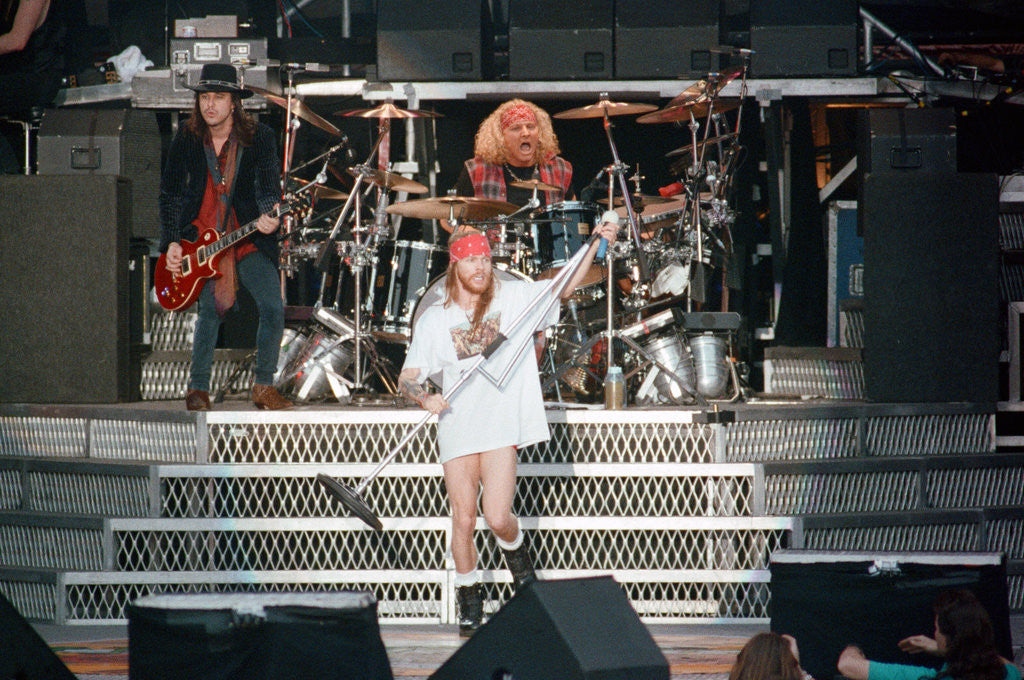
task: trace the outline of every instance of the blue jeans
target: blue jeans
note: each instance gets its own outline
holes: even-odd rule
[[[266,256],[259,252],[248,254],[237,263],[236,270],[239,283],[246,288],[255,300],[259,315],[256,343],[255,383],[269,385],[273,383],[284,329],[284,307],[281,294],[278,270]],[[214,353],[219,329],[222,321],[216,310],[214,297],[215,279],[210,279],[205,284],[198,300],[198,318],[195,331],[189,385],[190,389],[209,391]]]

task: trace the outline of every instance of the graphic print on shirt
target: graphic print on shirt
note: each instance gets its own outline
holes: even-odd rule
[[[468,320],[451,328],[450,331],[457,357],[460,360],[473,356],[480,353],[495,340],[499,332],[501,316],[500,312],[492,312],[487,314],[475,330],[471,329],[471,324]]]

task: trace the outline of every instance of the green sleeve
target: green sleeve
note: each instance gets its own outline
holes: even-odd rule
[[[930,680],[938,675],[936,670],[931,668],[869,661],[868,680]]]

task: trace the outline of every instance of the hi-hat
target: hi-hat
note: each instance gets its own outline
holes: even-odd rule
[[[348,194],[325,186],[320,184],[314,184],[311,188],[312,194],[316,199],[333,200],[344,200],[348,198]],[[308,181],[299,177],[293,176],[291,179],[303,186],[309,184]]]
[[[674,122],[690,119],[691,115],[695,118],[699,118],[707,116],[709,112],[721,113],[735,109],[739,106],[739,101],[714,101],[711,107],[712,101],[702,98],[690,104],[670,107],[652,112],[639,117],[636,122],[643,123],[661,123]]]
[[[296,116],[307,121],[326,132],[337,137],[343,136],[338,128],[317,114],[294,97],[291,101],[291,113]],[[277,94],[265,89],[253,86],[246,88],[249,89],[282,108],[288,109],[288,99],[281,95]]]
[[[353,177],[357,177],[365,171],[367,180],[372,183],[387,190],[392,190],[404,191],[408,193],[420,194],[428,191],[427,187],[416,181],[394,173],[378,169],[373,169],[354,167],[347,170]]]
[[[551,191],[561,191],[560,187],[557,187],[543,182],[538,179],[530,179],[528,180],[520,180],[511,182],[509,186],[528,190]]]
[[[518,209],[514,204],[495,199],[457,196],[446,196],[411,200],[389,205],[386,212],[407,217],[423,219],[449,219],[453,217],[465,220],[485,220],[501,215],[510,215]]]
[[[705,144],[709,145],[731,140],[735,137],[735,133],[729,133],[709,138],[705,140],[698,141],[698,145]],[[693,143],[680,147],[665,154],[666,157],[672,157],[682,155],[693,151]]]
[[[574,119],[603,118],[606,112],[608,116],[626,115],[650,112],[656,110],[657,106],[651,104],[614,102],[606,99],[602,99],[595,104],[572,109],[555,114],[551,117],[562,119]]]
[[[377,107],[368,109],[355,109],[338,111],[332,114],[347,117],[381,118],[395,119],[435,117],[440,117],[441,114],[429,111],[419,110],[408,110],[399,108],[390,102],[386,102]]]
[[[742,66],[718,73],[712,73],[687,88],[668,103],[665,108],[680,106],[696,103],[715,97],[726,85],[743,73]]]

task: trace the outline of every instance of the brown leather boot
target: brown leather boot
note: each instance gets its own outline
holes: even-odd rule
[[[290,401],[286,399],[271,385],[254,384],[251,391],[252,403],[259,409],[277,410],[291,408],[294,404]]]
[[[188,411],[207,411],[211,410],[211,406],[208,391],[188,389],[185,398],[185,404]]]

